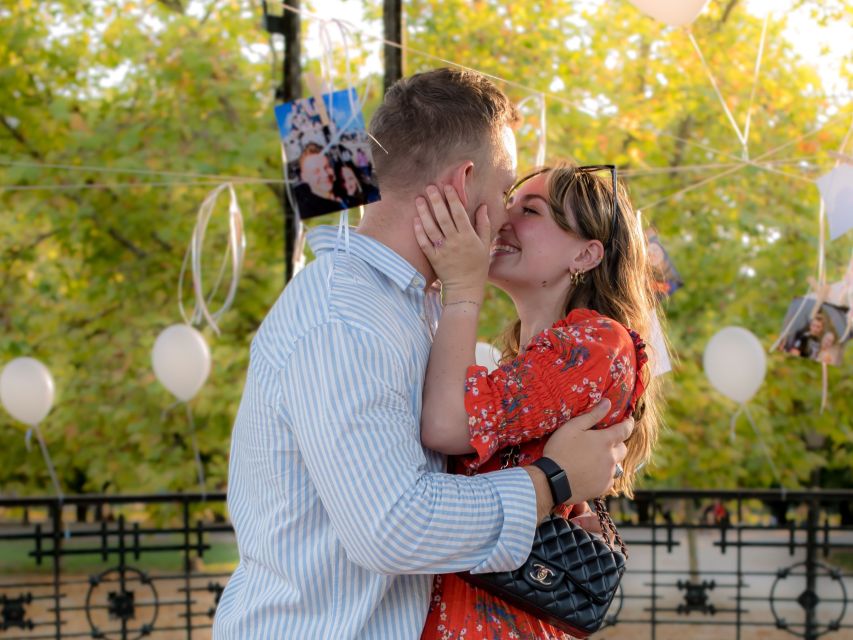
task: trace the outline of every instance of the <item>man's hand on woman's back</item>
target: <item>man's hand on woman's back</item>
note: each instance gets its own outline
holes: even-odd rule
[[[635,421],[631,418],[602,430],[592,429],[605,418],[611,406],[609,400],[604,399],[588,413],[572,418],[551,435],[544,449],[544,456],[552,459],[565,471],[571,488],[572,496],[569,502],[575,504],[589,500],[607,493],[613,483],[617,463],[622,463],[627,453],[625,441],[630,437]],[[541,520],[553,507],[553,501],[545,474],[533,467],[526,467],[536,487],[538,512]]]

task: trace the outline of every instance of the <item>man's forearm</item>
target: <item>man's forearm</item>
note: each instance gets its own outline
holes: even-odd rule
[[[397,500],[388,504],[382,515],[371,515],[367,509],[351,507],[348,514],[330,512],[333,522],[343,525],[339,518],[343,516],[350,525],[334,527],[341,532],[340,539],[352,561],[377,573],[394,574],[446,573],[467,570],[491,572],[515,569],[527,558],[537,522],[535,518],[530,480],[516,468],[472,477],[432,473],[425,474]]]

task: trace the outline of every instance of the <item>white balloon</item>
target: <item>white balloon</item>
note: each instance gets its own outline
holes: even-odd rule
[[[477,342],[475,349],[475,360],[477,365],[485,367],[490,371],[494,370],[499,366],[501,355],[500,351],[491,344],[483,342]]]
[[[202,334],[188,324],[176,324],[168,327],[159,334],[152,349],[152,361],[155,374],[159,381],[174,395],[180,400],[188,401],[195,396],[208,377],[211,366],[211,358],[209,348]]]
[[[52,408],[55,392],[55,385],[49,370],[38,360],[27,357],[20,357],[13,360],[6,365],[0,375],[0,401],[7,411],[16,419],[30,426],[35,426],[43,420]]]
[[[628,0],[643,12],[657,20],[672,26],[684,26],[693,22],[703,10],[709,0]]]
[[[723,328],[712,337],[705,349],[703,360],[704,370],[711,384],[720,392],[739,403],[745,403],[754,396],[763,382],[766,371],[766,357],[764,349],[756,336],[746,329],[732,326]]]

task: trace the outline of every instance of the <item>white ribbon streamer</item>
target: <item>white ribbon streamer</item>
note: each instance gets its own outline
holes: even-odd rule
[[[319,21],[319,39],[323,48],[321,56],[321,68],[326,94],[331,95],[334,91],[334,49],[330,29],[331,25],[337,26],[344,50],[344,72],[343,84],[348,88],[347,93],[350,110],[349,119],[341,126],[336,128],[335,134],[328,141],[322,151],[323,155],[335,144],[339,141],[340,136],[360,115],[368,95],[372,80],[369,75],[365,81],[365,86],[360,100],[356,98],[355,80],[352,74],[349,41],[352,36],[348,23],[337,19],[329,19]],[[328,108],[329,120],[334,124],[334,103],[330,98]],[[323,99],[320,95],[316,99]]]
[[[346,87],[350,110],[349,119],[340,126],[336,126],[333,134],[327,142],[321,153],[326,153],[333,145],[337,144],[341,136],[360,116],[368,95],[371,79],[367,78],[361,99],[357,99],[355,80],[352,74],[349,40],[352,36],[348,24],[338,19],[320,20],[319,29],[319,38],[323,48],[321,64],[326,92],[329,96],[334,92],[334,50],[330,30],[330,26],[336,26],[340,34],[344,52],[344,74],[343,83]],[[334,273],[338,254],[342,242],[348,270],[352,271],[350,267],[350,232],[348,210],[340,211],[338,228],[332,261],[327,278],[330,284]],[[328,107],[330,121],[334,124],[334,103],[330,97]],[[314,99],[322,100],[322,95]]]
[[[205,319],[217,335],[221,334],[217,322],[233,303],[242,269],[245,251],[245,240],[242,215],[232,183],[224,183],[210,192],[200,206],[195,227],[181,267],[178,285],[178,305],[182,317],[187,324],[199,324]],[[205,299],[202,277],[202,260],[205,234],[218,197],[226,188],[230,193],[228,242],[216,281]],[[210,311],[209,306],[221,284],[230,258],[231,267],[231,280],[228,292],[222,306],[215,312]],[[194,296],[194,307],[190,317],[185,312],[183,300],[183,283],[188,264],[191,268]]]
[[[319,23],[319,39],[323,50],[320,58],[323,90],[322,93],[315,87],[311,87],[320,112],[326,112],[330,132],[334,124],[334,131],[328,138],[320,153],[326,154],[332,146],[338,143],[341,136],[360,115],[369,94],[372,80],[369,76],[366,80],[361,98],[358,99],[352,69],[349,41],[352,36],[349,24],[338,19],[321,19]],[[335,25],[339,31],[344,50],[344,74],[343,83],[347,88],[347,95],[350,109],[349,118],[339,127],[335,122],[334,102],[331,98],[334,88],[334,48],[331,29]],[[291,206],[296,214],[297,223],[299,227],[292,257],[293,273],[297,273],[304,259],[302,246],[304,242],[304,226],[301,222],[302,216],[292,192],[295,181],[288,178],[287,173],[288,160],[284,144],[282,144],[282,157],[285,175],[285,189]],[[342,211],[339,220],[339,225],[334,254],[328,277],[329,282],[332,280],[338,248],[343,237],[347,259],[350,253],[348,215],[346,211]],[[324,103],[322,94],[330,95],[328,105]],[[309,86],[317,83],[306,77]]]

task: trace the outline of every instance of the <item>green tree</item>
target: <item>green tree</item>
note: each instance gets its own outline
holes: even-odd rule
[[[818,192],[815,185],[801,178],[820,175],[788,161],[763,169],[747,166],[675,198],[665,197],[730,167],[687,172],[689,166],[738,163],[743,153],[684,29],[665,28],[625,2],[574,3],[556,0],[539,3],[421,0],[407,3],[408,46],[510,80],[504,88],[516,101],[528,97],[530,88],[547,94],[549,158],[572,158],[584,164],[615,162],[621,167],[645,224],[656,226],[687,284],[666,303],[668,335],[680,360],[670,376],[667,427],[646,485],[710,487],[769,486],[777,482],[746,420],[738,421],[736,442],[729,442],[729,418],[737,407],[710,387],[702,371],[702,353],[711,335],[728,324],[748,327],[769,347],[781,329],[781,321],[793,296],[804,294],[806,279],[816,268]],[[853,400],[848,366],[830,370],[831,410],[820,415],[820,366],[771,354],[765,384],[749,406],[786,487],[810,482],[816,468],[849,470]],[[774,17],[769,24],[749,138],[752,158],[793,142],[766,160],[802,159],[826,170],[833,165],[826,152],[837,150],[851,122],[850,93],[827,95],[816,69],[800,58],[783,32],[788,20],[803,19],[801,14]],[[712,2],[691,29],[742,129],[750,97],[762,21],[748,13],[738,0]],[[851,18],[850,3],[801,3],[801,8],[824,22]],[[849,256],[849,237],[828,246],[829,279],[840,279]],[[493,337],[512,311],[508,302],[497,295],[484,323],[484,337]],[[412,53],[406,58],[408,73],[435,66],[435,59]],[[531,166],[535,149],[533,136],[521,137],[521,166]],[[826,438],[817,450],[807,451],[803,438],[812,431]],[[842,72],[850,79],[852,58],[849,54]],[[829,122],[817,135],[797,139]]]
[[[20,189],[2,192],[0,282],[0,353],[3,361],[22,354],[38,357],[50,367],[59,386],[56,406],[43,428],[65,487],[75,491],[133,491],[194,488],[194,472],[184,411],[161,412],[174,401],[152,376],[149,352],[160,329],[180,320],[176,299],[177,276],[200,201],[220,180],[179,179],[167,172],[248,176],[280,176],[266,39],[251,8],[239,2],[209,2],[184,12],[180,2],[132,2],[11,3],[0,25],[0,133],[4,158],[21,164],[3,167],[3,183]],[[261,185],[236,186],[246,219],[248,252],[236,306],[223,320],[221,337],[205,329],[215,364],[209,381],[194,403],[200,445],[212,484],[224,486],[230,426],[239,401],[251,335],[282,286],[280,188]],[[49,487],[37,450],[24,452],[22,437],[4,413],[0,429],[4,442],[0,480],[7,492]],[[225,215],[217,215],[209,231],[210,256],[224,249]],[[108,167],[116,172],[53,170],[44,164]],[[45,190],[39,186],[91,183],[89,189]],[[163,171],[161,175],[136,175],[125,169]],[[211,282],[219,263],[211,259],[206,279]],[[182,180],[173,186],[147,186]]]
[[[183,411],[161,412],[174,401],[151,373],[150,351],[158,331],[180,319],[176,301],[177,276],[200,201],[221,180],[182,175],[279,177],[281,166],[271,91],[281,72],[271,65],[268,36],[259,28],[260,8],[253,2],[159,0],[43,3],[24,0],[0,8],[0,364],[22,354],[37,357],[50,366],[58,385],[57,405],[42,426],[66,490],[128,492],[195,488],[195,473]],[[515,101],[528,97],[524,86],[547,93],[549,156],[619,163],[646,223],[656,226],[687,283],[667,304],[668,333],[680,359],[670,379],[668,427],[648,482],[671,486],[767,486],[775,482],[745,421],[738,423],[738,443],[728,444],[728,423],[735,406],[711,389],[701,370],[702,349],[716,330],[731,323],[746,326],[770,346],[792,295],[803,293],[805,279],[815,271],[818,194],[813,184],[755,167],[744,168],[674,199],[664,197],[715,172],[688,170],[691,166],[739,162],[741,150],[686,35],[648,19],[623,0],[578,3],[561,0],[510,4],[481,0],[413,0],[406,3],[407,45],[435,57],[407,53],[408,73],[437,66],[441,57],[514,81],[504,87]],[[247,259],[235,306],[223,319],[221,337],[205,329],[215,362],[211,377],[192,405],[211,487],[225,485],[229,432],[241,395],[251,336],[282,288],[281,186],[253,183],[236,185],[246,221]],[[815,469],[849,469],[853,391],[849,368],[831,369],[832,411],[819,415],[819,367],[772,354],[766,383],[750,406],[786,484],[807,483]],[[753,158],[833,120],[821,131],[768,158],[807,158],[826,170],[850,123],[849,94],[828,95],[816,70],[798,57],[783,34],[786,17],[771,20],[749,140]],[[692,30],[741,124],[752,88],[753,65],[762,23],[736,0],[712,1]],[[46,493],[49,482],[37,450],[26,452],[22,433],[5,413],[0,418],[0,484],[4,491]],[[508,299],[492,290],[484,313],[483,338],[493,339],[513,313]],[[850,3],[803,0],[801,10],[826,23],[852,18]],[[519,132],[522,168],[534,162],[533,117]],[[849,257],[849,237],[829,245],[830,280]],[[209,231],[210,256],[224,249],[225,215],[217,215]],[[775,169],[814,178],[813,168],[778,163]],[[356,69],[366,61],[366,36],[353,46]],[[803,435],[813,432],[825,437],[822,445],[806,452]],[[305,68],[319,74],[319,51],[307,51]],[[204,280],[214,281],[218,263],[209,259]],[[380,96],[374,90],[364,111],[368,119]],[[336,77],[342,77],[344,59],[336,57]],[[850,78],[850,56],[842,72]]]

